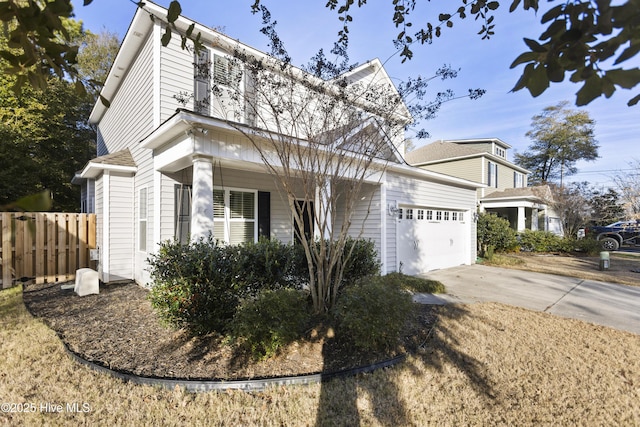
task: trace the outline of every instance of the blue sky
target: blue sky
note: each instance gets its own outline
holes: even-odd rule
[[[402,64],[391,42],[398,32],[391,21],[393,9],[391,0],[368,2],[365,8],[353,10],[354,21],[350,30],[350,61],[361,63],[377,57],[383,62],[388,73],[397,82],[416,75],[431,76],[439,66],[448,64],[460,71],[457,79],[431,83],[433,93],[450,87],[458,94],[465,94],[469,88],[482,88],[488,91],[480,100],[458,100],[444,105],[437,118],[423,124],[431,135],[429,139],[416,141],[417,147],[441,139],[496,137],[511,145],[512,151],[523,152],[531,142],[525,135],[531,125],[531,118],[547,107],[567,99],[573,104],[578,86],[568,82],[553,85],[541,96],[533,99],[526,89],[510,94],[522,71],[522,66],[512,70],[508,67],[525,48],[522,37],[535,38],[543,31],[538,19],[532,12],[519,11],[508,13],[509,0],[504,0],[496,14],[496,35],[489,40],[483,40],[476,34],[480,28],[478,23],[468,18],[464,21],[454,21],[454,26],[430,45],[415,45],[413,59]],[[612,186],[611,177],[629,168],[629,162],[640,158],[640,106],[627,107],[626,102],[640,91],[638,87],[633,91],[619,90],[609,99],[599,98],[584,108],[595,121],[596,138],[600,146],[600,157],[596,162],[578,162],[579,173],[568,180],[589,182],[597,186]],[[278,23],[276,28],[296,66],[306,63],[320,48],[330,49],[341,26],[336,14],[324,7],[326,0],[262,0]],[[184,15],[210,27],[221,27],[226,34],[256,48],[269,52],[266,37],[260,33],[261,17],[250,13],[251,0],[181,0]],[[98,33],[103,27],[124,36],[136,9],[135,3],[125,0],[95,0],[87,7],[77,0],[75,10],[76,18],[83,21],[86,28]],[[445,1],[420,2],[414,14],[414,27],[429,20],[434,21],[438,14],[445,11]],[[640,66],[640,56],[626,62],[625,68]],[[170,0],[156,1],[166,7]]]

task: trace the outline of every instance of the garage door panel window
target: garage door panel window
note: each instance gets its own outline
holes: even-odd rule
[[[436,221],[442,221],[442,211],[436,211]]]
[[[445,221],[449,221],[450,219],[450,212],[448,211],[444,211],[444,219]]]
[[[424,220],[424,210],[420,209],[417,212],[417,219],[420,220]]]
[[[407,209],[406,215],[406,219],[411,220],[413,219],[413,209]]]

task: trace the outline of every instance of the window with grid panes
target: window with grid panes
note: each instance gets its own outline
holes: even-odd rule
[[[214,238],[233,245],[245,242],[252,242],[256,240],[256,192],[250,191],[214,189]]]

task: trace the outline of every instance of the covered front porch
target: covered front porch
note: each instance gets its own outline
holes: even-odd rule
[[[160,196],[155,201],[158,221],[157,242],[174,238],[184,243],[210,237],[223,243],[234,244],[257,240],[262,237],[277,239],[286,243],[293,242],[303,233],[321,237],[317,224],[328,223],[337,230],[345,223],[350,224],[349,233],[355,237],[365,235],[380,244],[382,240],[379,229],[369,225],[379,221],[381,208],[371,212],[372,206],[382,206],[379,197],[380,177],[374,174],[367,178],[352,218],[345,218],[344,198],[338,200],[337,209],[325,212],[320,208],[327,205],[326,199],[343,190],[340,181],[325,188],[309,188],[302,178],[292,178],[284,189],[282,183],[264,163],[262,155],[248,138],[222,121],[188,112],[180,112],[143,141],[141,146],[152,150],[156,187]],[[304,213],[304,224],[298,228],[291,209],[298,206]]]
[[[555,234],[562,235],[562,225],[560,220],[555,214],[551,206],[552,200],[551,192],[547,186],[516,188],[492,193],[479,201],[479,211],[493,213],[509,221],[511,228],[519,232],[526,230],[551,232]]]

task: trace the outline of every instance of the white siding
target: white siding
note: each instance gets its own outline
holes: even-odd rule
[[[373,241],[378,255],[381,256],[382,251],[381,226],[381,210],[380,187],[378,186],[368,185],[363,187],[363,192],[358,203],[355,206],[352,213],[351,223],[348,234],[352,237],[357,238],[361,238]],[[338,208],[339,214],[335,220],[336,231],[338,231],[344,222],[343,207],[342,202]]]
[[[109,230],[113,230],[111,237],[117,237],[117,241],[112,240],[108,253],[110,258],[109,267],[110,280],[119,280],[119,278],[133,278],[133,260],[136,272],[143,271],[148,253],[133,251],[136,235],[134,222],[138,214],[137,200],[134,196],[140,187],[147,187],[149,192],[149,206],[153,206],[153,163],[151,150],[139,148],[139,142],[153,130],[153,43],[158,41],[148,37],[135,58],[127,74],[123,76],[121,86],[111,100],[111,106],[107,109],[98,126],[99,156],[129,148],[138,169],[133,182],[119,188],[127,193],[128,203],[111,207],[120,210],[110,212]],[[149,230],[147,248],[153,249],[153,209],[150,207],[148,215]],[[118,240],[127,233],[127,240]],[[119,181],[116,185],[122,185]]]
[[[164,47],[160,50],[160,122],[164,122],[168,118],[174,114],[177,108],[193,109],[193,98],[185,105],[180,104],[174,97],[180,93],[193,94],[194,90],[194,57],[191,51],[181,48],[181,43],[180,38],[173,36],[168,46]]]
[[[109,243],[110,247],[109,274],[110,281],[129,280],[133,279],[133,259],[134,237],[137,233],[134,227],[133,206],[133,178],[129,176],[125,176],[111,173],[110,180],[110,210]]]
[[[393,205],[397,204],[423,206],[463,211],[466,219],[471,221],[476,205],[476,195],[474,189],[453,186],[440,183],[421,180],[415,177],[410,177],[389,173],[387,180],[387,203]],[[404,242],[397,242],[397,219],[387,214],[387,260],[386,265],[389,272],[398,268],[397,246]],[[475,224],[472,223],[470,237],[470,263],[475,262],[476,250]]]
[[[103,200],[103,180],[100,176],[95,182],[95,186],[96,200],[95,204],[96,222],[96,244],[99,251],[98,273],[101,280],[103,279],[103,258],[104,238],[103,234],[104,214],[103,216],[104,211],[102,202]]]

